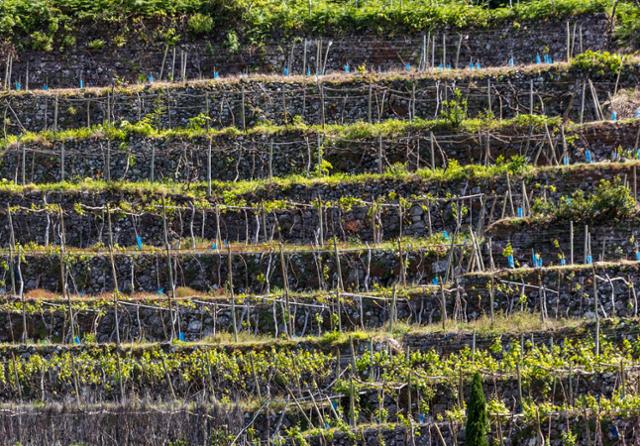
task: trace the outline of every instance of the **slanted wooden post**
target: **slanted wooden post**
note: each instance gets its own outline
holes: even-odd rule
[[[71,342],[73,342],[75,338],[75,330],[73,318],[73,311],[69,293],[67,287],[67,277],[65,259],[65,246],[66,238],[64,220],[64,214],[61,207],[59,211],[60,227],[60,231],[59,235],[60,241],[60,269],[62,293],[67,302],[70,324]]]
[[[171,291],[167,294],[171,321],[171,335],[170,340],[172,341],[175,337],[175,321],[173,305],[173,301],[175,298],[175,289],[172,259],[168,237],[168,230],[166,212],[166,199],[163,195],[162,202],[162,211],[163,223],[164,239],[168,270],[170,282]]]
[[[16,297],[15,267],[14,263],[16,247],[16,241],[12,218],[12,212],[10,207],[7,203],[7,213],[10,232],[10,256],[9,263],[12,291],[12,297]],[[21,271],[21,248],[18,246],[17,255],[17,268],[20,284],[18,293],[22,306],[22,324],[23,326],[21,340],[25,344],[28,337],[28,331],[26,313],[26,304],[24,294],[24,283]]]
[[[109,242],[109,253],[111,265],[113,282],[114,284],[113,297],[114,313],[114,317],[116,333],[116,344],[119,349],[120,345],[120,336],[119,323],[118,304],[119,290],[117,274],[114,257],[113,248],[113,239],[112,222],[110,204],[107,202],[106,206],[108,222]]]
[[[282,243],[280,243],[280,259],[282,279],[283,281],[284,293],[286,312],[284,324],[285,330],[288,337],[294,336],[293,330],[290,309],[289,294],[288,275],[287,264],[286,262]]]

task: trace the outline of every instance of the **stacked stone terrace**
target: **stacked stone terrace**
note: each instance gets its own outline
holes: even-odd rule
[[[216,43],[211,53],[206,39],[163,45],[110,47],[91,55],[76,48],[66,55],[29,51],[6,60],[0,102],[4,118],[0,157],[0,293],[0,434],[7,444],[196,444],[433,445],[465,444],[464,411],[474,372],[480,372],[489,404],[490,438],[500,445],[636,444],[638,431],[640,249],[637,169],[640,165],[640,115],[632,99],[640,78],[640,59],[615,38],[608,15],[595,13],[481,29],[442,29],[404,36],[359,35],[269,42],[257,58],[248,48],[232,54]]]

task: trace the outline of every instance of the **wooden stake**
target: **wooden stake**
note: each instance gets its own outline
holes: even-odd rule
[[[231,298],[231,302],[232,322],[233,326],[234,342],[238,342],[238,332],[236,312],[235,303],[235,296],[233,280],[233,267],[232,252],[229,244],[227,247],[227,265],[228,269],[227,274],[227,279],[229,291]]]
[[[165,196],[162,196],[162,213],[163,221],[164,241],[167,260],[167,265],[170,282],[171,291],[167,294],[171,321],[171,333],[170,342],[175,338],[175,322],[173,305],[173,301],[175,298],[175,287],[173,270],[172,259],[168,237],[168,229],[167,224]]]

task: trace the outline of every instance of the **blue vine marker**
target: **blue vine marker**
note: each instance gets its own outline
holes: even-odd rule
[[[611,120],[614,122],[618,121],[617,120],[617,113],[616,111],[612,111],[611,116]]]
[[[187,341],[186,340],[186,337],[184,332],[183,331],[179,331],[178,335],[178,339],[183,342]]]
[[[20,91],[22,89],[22,85],[21,83],[16,81],[15,83],[15,87],[16,91]]]
[[[513,255],[510,255],[507,257],[508,267],[514,269],[515,267],[515,263]]]
[[[535,63],[537,64],[541,64],[541,58],[539,53],[537,53],[535,59]]]
[[[566,260],[563,256],[563,258],[560,258],[560,264],[561,266],[565,266],[566,264]]]
[[[138,250],[142,250],[143,244],[142,237],[138,235],[136,235],[135,238],[136,238],[136,242],[137,248]]]
[[[348,63],[343,66],[343,69],[345,73],[349,73],[350,71],[350,67]]]
[[[161,296],[165,294],[164,292],[164,288],[159,288],[156,293],[157,295]]]
[[[80,79],[79,83],[80,87],[80,89],[84,89],[85,88],[85,84],[84,80]]]
[[[285,67],[283,70],[283,76],[287,76],[289,75],[289,71],[288,67]]]
[[[523,218],[523,209],[522,207],[518,207],[517,210],[517,217],[519,218]]]
[[[635,253],[635,257],[636,261],[640,261],[640,251],[636,251]]]
[[[74,343],[77,345],[81,344],[81,342],[80,337],[76,335],[74,338]]]
[[[591,264],[593,263],[593,259],[591,255],[587,255],[589,256],[586,256],[586,264]]]
[[[591,163],[592,162],[592,158],[591,153],[589,149],[588,149],[586,150],[585,151],[585,160],[587,163]]]

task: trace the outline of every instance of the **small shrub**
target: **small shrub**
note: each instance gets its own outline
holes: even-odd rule
[[[240,46],[239,39],[235,31],[229,31],[226,36],[226,40],[225,44],[228,50],[233,54],[237,54],[240,50]]]
[[[30,35],[31,41],[31,47],[33,50],[40,51],[51,52],[53,49],[53,37],[42,32],[36,31]]]
[[[588,50],[573,59],[571,63],[571,70],[591,75],[592,76],[603,76],[612,73],[617,73],[620,69],[622,65],[622,57],[618,54],[613,54],[606,51],[596,51]]]
[[[214,27],[214,19],[210,16],[199,13],[197,13],[189,17],[187,26],[190,32],[196,35],[208,34],[212,32]]]
[[[612,182],[604,179],[598,184],[594,193],[587,197],[582,190],[574,192],[571,197],[562,197],[556,206],[548,200],[536,199],[532,207],[532,214],[557,220],[574,221],[592,221],[621,220],[634,216],[637,211],[636,204],[629,188],[623,184],[621,180],[617,179]]]
[[[98,50],[102,49],[105,45],[105,41],[102,39],[93,39],[87,43],[87,47],[92,50]]]
[[[467,99],[462,96],[462,92],[456,88],[453,93],[453,98],[447,101],[444,101],[442,105],[441,118],[450,126],[454,128],[459,128],[467,117],[468,105]]]
[[[127,38],[123,35],[122,34],[115,36],[113,39],[113,43],[116,47],[120,48],[124,47],[127,42]]]

